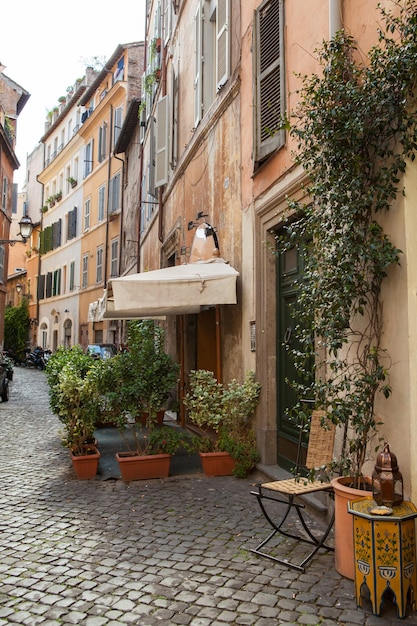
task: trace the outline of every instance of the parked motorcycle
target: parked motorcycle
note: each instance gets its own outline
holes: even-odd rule
[[[39,369],[44,369],[46,365],[44,350],[38,346],[31,351],[27,352],[26,356],[25,365],[29,367],[35,367]]]

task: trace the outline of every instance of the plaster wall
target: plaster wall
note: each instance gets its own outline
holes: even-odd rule
[[[256,341],[256,373],[262,387],[261,401],[257,413],[257,439],[263,462],[269,464],[276,464],[276,383],[277,375],[276,352],[276,279],[275,258],[269,248],[274,246],[274,232],[288,212],[287,198],[306,200],[304,186],[307,180],[303,171],[294,164],[295,145],[287,135],[286,144],[256,171],[252,160],[253,138],[253,112],[252,108],[253,78],[252,50],[253,26],[253,11],[262,3],[255,0],[242,6],[241,122],[242,132],[242,210],[246,224],[254,223],[255,250],[253,267],[254,277],[252,286],[246,285],[248,300],[255,303]],[[393,449],[404,450],[405,479],[408,492],[412,490],[411,457],[408,442],[404,445],[404,432],[408,434],[413,431],[410,404],[409,329],[410,324],[406,294],[409,290],[409,268],[402,263],[401,268],[392,268],[384,292],[384,343],[392,354],[391,381],[395,390],[390,400],[378,399],[377,406],[378,415],[384,423],[384,435],[392,441]],[[316,0],[306,3],[302,0],[285,2],[285,54],[287,111],[295,110],[297,103],[297,89],[302,85],[296,74],[304,75],[321,72],[315,51],[324,39],[328,39],[329,27],[329,3]],[[359,40],[358,54],[363,56],[377,40],[377,28],[381,22],[376,3],[358,0],[341,2],[344,25],[347,31]],[[388,215],[381,217],[395,244],[402,249],[406,247],[409,218],[406,209],[399,200]],[[250,259],[253,244],[245,229],[243,237],[242,259]],[[384,6],[392,10],[392,2],[383,2]]]

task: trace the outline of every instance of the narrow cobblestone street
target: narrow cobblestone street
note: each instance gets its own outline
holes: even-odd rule
[[[66,450],[60,444],[58,419],[50,412],[44,372],[16,367],[9,402],[0,405],[0,476],[0,624],[46,625],[79,624],[94,626],[177,624],[196,626],[219,626],[229,624],[265,626],[293,624],[316,625],[356,625],[417,624],[417,614],[404,620],[396,619],[393,612],[378,618],[356,607],[352,582],[339,576],[333,568],[333,554],[319,554],[303,575],[249,553],[268,529],[250,492],[257,476],[242,481],[232,477],[207,478],[201,473],[173,476],[168,479],[127,483],[117,480],[77,481]]]

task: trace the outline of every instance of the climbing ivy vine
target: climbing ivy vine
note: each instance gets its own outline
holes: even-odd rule
[[[378,31],[378,44],[373,47],[364,63],[353,38],[343,30],[322,45],[318,53],[322,72],[302,78],[298,108],[290,116],[290,132],[297,145],[296,160],[308,172],[308,203],[289,202],[291,218],[287,220],[285,237],[279,238],[278,250],[295,245],[302,240],[306,246],[304,280],[298,285],[299,296],[295,313],[296,320],[297,348],[291,352],[301,379],[293,382],[299,398],[313,397],[318,405],[326,409],[330,420],[345,427],[344,449],[338,463],[344,473],[360,476],[370,440],[376,435],[379,423],[375,415],[375,398],[380,391],[387,398],[391,392],[388,375],[390,360],[383,343],[381,288],[392,267],[400,263],[401,252],[383,229],[381,216],[392,207],[399,194],[403,193],[402,176],[409,160],[414,161],[417,142],[416,89],[417,85],[417,5],[415,0],[397,0],[391,13],[378,4],[383,26]],[[309,381],[303,375],[313,360],[314,378]]]

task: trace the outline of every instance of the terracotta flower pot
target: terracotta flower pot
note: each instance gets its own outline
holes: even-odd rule
[[[74,455],[71,450],[71,458],[74,470],[79,480],[90,479],[94,478],[97,474],[99,461],[101,455],[99,451],[93,445],[89,448],[91,451],[91,453],[82,456],[78,455]]]
[[[170,470],[171,454],[139,455],[126,452],[122,453],[116,453],[116,457],[118,461],[121,474],[124,481],[128,481],[157,478],[168,478]]]
[[[355,568],[354,563],[353,517],[348,512],[348,502],[360,498],[367,497],[372,498],[372,492],[354,488],[348,486],[351,481],[350,477],[337,477],[331,481],[335,496],[335,523],[334,527],[335,547],[335,567],[338,573],[353,581]],[[365,477],[366,482],[370,484],[372,479]]]
[[[207,476],[220,476],[231,475],[235,466],[235,460],[226,452],[206,452],[208,453],[199,452],[204,473]]]

